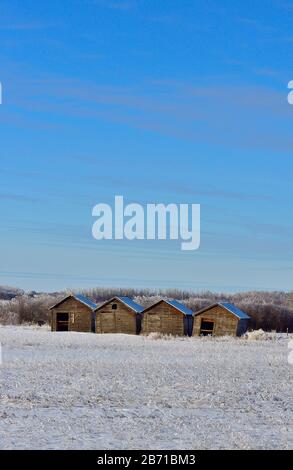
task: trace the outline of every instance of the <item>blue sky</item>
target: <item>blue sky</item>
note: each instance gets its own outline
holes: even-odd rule
[[[292,245],[293,233],[292,213],[293,179],[293,107],[287,104],[287,84],[293,77],[292,48],[293,2],[288,0],[247,1],[185,0],[67,0],[59,1],[0,1],[0,78],[3,88],[3,102],[0,108],[0,217],[0,283],[38,290],[101,286],[123,286],[228,291],[263,289],[292,289],[293,259]],[[200,203],[202,213],[201,248],[194,252],[181,252],[177,242],[149,241],[95,241],[91,236],[93,206],[100,202],[112,203],[115,195],[122,194],[127,202]]]

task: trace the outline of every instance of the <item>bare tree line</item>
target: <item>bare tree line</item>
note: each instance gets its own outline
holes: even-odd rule
[[[92,289],[75,291],[88,297],[98,304],[116,295],[124,295],[132,297],[136,302],[146,307],[154,303],[161,298],[175,298],[183,303],[195,312],[206,306],[221,300],[229,301],[247,313],[251,318],[250,329],[262,329],[268,331],[272,330],[293,332],[293,292],[288,293],[280,291],[271,292],[261,291],[242,292],[232,294],[216,293],[208,291],[197,292],[184,291],[176,289],[160,290],[124,288],[119,289],[111,288],[94,288]],[[8,287],[0,287],[0,324],[11,324],[32,323],[40,321],[50,322],[49,307],[71,291],[67,291],[52,293],[42,293],[32,292],[26,293],[22,290]]]

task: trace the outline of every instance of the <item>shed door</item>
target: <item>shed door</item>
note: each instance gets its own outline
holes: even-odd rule
[[[56,331],[68,331],[69,329],[69,314],[67,313],[59,312],[55,315],[57,316],[56,321]]]
[[[206,336],[207,335],[212,335],[214,330],[214,321],[213,321],[202,319],[201,322],[200,335]]]
[[[115,311],[111,312],[101,312],[100,316],[101,330],[102,333],[115,333],[116,331],[116,320]]]
[[[184,317],[184,335],[187,336],[192,336],[193,330],[193,326],[194,320],[192,315],[187,315],[185,316]]]
[[[91,317],[91,332],[95,333],[96,329],[96,317],[94,312],[92,312]]]

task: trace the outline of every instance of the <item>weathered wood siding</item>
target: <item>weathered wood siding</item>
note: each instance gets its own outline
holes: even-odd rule
[[[237,332],[238,322],[239,321],[237,317],[222,307],[220,306],[215,306],[200,314],[195,316],[194,320],[193,335],[195,336],[199,336],[201,327],[201,321],[213,321],[214,325],[213,336],[231,335],[236,336]]]
[[[154,306],[150,309],[145,312],[143,316],[142,327],[142,334],[148,334],[154,332],[158,332],[164,334],[169,334],[181,336],[184,335],[184,314],[180,312],[170,305],[164,302],[162,302]]]
[[[51,310],[51,330],[56,332],[56,324],[57,326],[56,317],[57,313],[69,313],[69,331],[86,332],[92,332],[91,326],[92,320],[92,312],[90,308],[78,301],[73,298],[69,298],[63,302],[58,306]]]
[[[96,333],[114,333],[137,334],[137,314],[133,311],[125,306],[122,302],[116,300],[105,305],[99,310],[96,313]],[[113,311],[112,307],[113,303],[117,305],[117,309]]]

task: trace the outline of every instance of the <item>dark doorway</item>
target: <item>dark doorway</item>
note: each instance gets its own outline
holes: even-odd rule
[[[192,315],[186,315],[184,318],[184,334],[185,336],[189,336],[191,337],[193,333],[193,327],[194,319]]]
[[[136,317],[136,333],[138,336],[141,332],[142,328],[142,320],[143,316],[141,314],[137,314]]]
[[[69,329],[69,314],[67,313],[57,313],[56,324],[56,331],[68,331]]]
[[[91,316],[91,332],[95,333],[96,327],[96,315],[94,311]]]
[[[201,324],[200,335],[205,336],[209,335],[213,335],[214,327],[214,322],[212,321],[202,319],[201,322]]]

